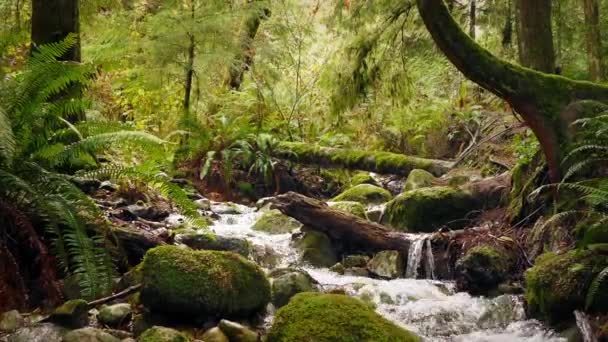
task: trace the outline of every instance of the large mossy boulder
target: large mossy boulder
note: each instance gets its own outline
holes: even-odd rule
[[[360,202],[350,201],[343,201],[341,202],[329,202],[328,204],[331,208],[339,210],[359,217],[367,220],[366,208]]]
[[[600,294],[608,292],[608,282],[600,282],[595,290],[589,295],[590,285],[600,272],[608,266],[608,256],[600,254],[587,250],[575,250],[562,254],[546,253],[537,258],[535,265],[525,273],[525,282],[526,286],[525,295],[529,311],[533,316],[555,324],[560,322],[573,320],[573,310],[582,310],[587,306],[591,309],[604,312],[608,311],[608,296]],[[589,296],[590,302],[585,302]]]
[[[174,246],[161,246],[148,251],[144,258],[142,268],[143,281],[141,293],[141,302],[148,308],[155,312],[173,315],[186,316],[204,316],[209,315],[225,317],[237,317],[249,315],[263,309],[270,300],[270,285],[263,271],[255,264],[232,252],[206,251],[194,251]]]
[[[183,334],[176,330],[169,328],[159,326],[155,326],[143,332],[139,337],[137,341],[140,342],[188,342],[191,340]]]
[[[300,254],[302,262],[317,267],[331,267],[338,261],[338,257],[330,239],[327,235],[321,232],[313,231],[308,231],[298,240],[296,240],[295,245]]]
[[[492,246],[483,245],[474,247],[467,251],[465,255],[456,261],[456,269],[455,276],[458,289],[469,292],[473,295],[489,295],[497,288],[500,283],[506,280],[511,263],[509,254],[504,251]]]
[[[357,299],[345,295],[333,294],[302,293],[293,297],[289,304],[280,309],[277,313],[267,339],[268,342],[297,342],[304,341],[327,342],[389,342],[398,341],[403,342],[420,341],[419,337],[399,327],[378,314],[366,304]]]
[[[475,199],[473,195],[466,191],[460,189],[449,187],[431,187],[405,192],[398,196],[387,204],[382,221],[383,224],[388,224],[397,229],[413,232],[432,232],[443,225],[457,221],[466,217],[468,213],[478,208],[479,204]]]
[[[256,222],[252,227],[253,230],[265,232],[269,234],[283,234],[290,233],[302,227],[302,224],[298,221],[286,215],[282,214],[279,210],[274,209],[264,212],[263,214]]]
[[[377,204],[384,203],[390,201],[392,197],[391,193],[387,190],[380,187],[369,184],[362,184],[355,186],[348,189],[339,195],[333,198],[331,202],[351,201],[358,202],[366,205],[373,204]]]
[[[424,170],[416,169],[411,171],[406,180],[404,186],[403,191],[409,191],[433,186],[433,185],[436,180],[435,176],[429,172]]]

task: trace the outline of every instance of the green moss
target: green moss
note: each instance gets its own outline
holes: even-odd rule
[[[357,172],[351,177],[350,182],[351,186],[357,186],[355,185],[365,184],[378,185],[375,179],[367,172]]]
[[[340,202],[329,202],[330,207],[350,214],[357,216],[361,218],[368,219],[365,208],[361,203],[352,201],[344,201]]]
[[[141,334],[138,339],[138,342],[189,342],[190,339],[180,332],[173,329],[157,326],[155,326],[149,329],[148,329]]]
[[[506,280],[511,262],[509,254],[502,250],[500,251],[495,247],[484,245],[478,246],[471,249],[461,258],[456,262],[456,281],[459,288],[467,291],[474,295],[486,295],[491,293],[502,281]]]
[[[594,253],[590,251],[572,251],[562,254],[546,253],[537,258],[535,265],[525,273],[526,290],[525,295],[530,311],[534,316],[552,323],[557,323],[572,319],[572,311],[579,309],[584,309],[587,291],[592,280],[603,268],[608,267],[608,256]]]
[[[434,231],[439,227],[448,223],[457,224],[459,220],[465,218],[467,214],[481,206],[470,193],[459,189],[448,187],[433,187],[431,188],[424,188],[406,192],[398,196],[387,204],[384,216],[382,222],[390,225],[398,229],[415,232],[430,232]]]
[[[337,255],[333,248],[331,241],[328,236],[320,232],[310,231],[305,233],[303,237],[295,243],[296,248],[298,249],[304,262],[317,267],[330,267],[337,262]]]
[[[270,299],[270,285],[263,272],[257,265],[232,252],[204,251],[194,251],[174,246],[161,246],[148,251],[144,258],[142,270],[143,274],[143,285],[141,293],[141,301],[148,308],[159,313],[174,314],[184,316],[216,315],[221,316],[244,316],[263,309]]]
[[[63,326],[75,328],[79,328],[87,325],[89,320],[88,317],[88,311],[89,309],[87,301],[80,299],[75,299],[67,301],[53,311],[48,320]]]
[[[279,310],[275,317],[273,325],[268,336],[268,342],[297,342],[304,341],[327,342],[388,342],[399,341],[403,342],[420,341],[419,337],[401,328],[382,317],[361,301],[344,295],[332,294],[301,293],[293,297],[289,304]]]
[[[409,174],[404,185],[404,191],[409,191],[418,189],[422,188],[431,187],[435,181],[435,177],[427,171],[419,169],[415,169]]]
[[[290,233],[302,227],[302,224],[296,220],[288,216],[283,214],[278,210],[269,210],[264,213],[252,227],[253,230],[262,231],[271,234],[281,234]]]
[[[391,200],[392,196],[388,190],[373,185],[367,184],[360,184],[349,189],[345,191],[341,194],[332,199],[333,202],[350,201],[359,202],[365,204],[377,204],[386,202]]]

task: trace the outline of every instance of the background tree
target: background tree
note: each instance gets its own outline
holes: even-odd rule
[[[552,30],[552,4],[551,0],[516,0],[517,27],[519,56],[520,63],[525,66],[542,72],[551,73],[555,71],[555,55]]]
[[[59,42],[63,40],[70,34],[75,34],[79,38],[80,30],[80,23],[79,19],[80,7],[80,0],[32,0],[31,39],[33,48],[40,45]],[[77,43],[61,58],[62,60],[81,61],[80,43],[78,38]]]
[[[602,45],[600,29],[599,10],[599,5],[597,0],[581,0],[583,5],[585,19],[587,55],[588,63],[589,79],[593,81],[601,81],[603,78],[602,51]]]

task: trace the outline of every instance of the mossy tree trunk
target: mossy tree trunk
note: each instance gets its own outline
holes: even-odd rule
[[[555,55],[553,41],[551,16],[552,0],[516,0],[517,26],[519,54],[520,63],[525,66],[546,73],[552,73],[555,69]]]
[[[62,41],[70,34],[74,34],[79,35],[80,31],[79,18],[79,0],[32,0],[31,37],[33,51],[37,46]],[[81,57],[80,52],[80,43],[76,43],[63,57],[62,60],[79,62]]]
[[[603,74],[601,38],[599,15],[599,5],[597,0],[582,0],[583,7],[585,16],[586,36],[587,53],[589,74],[589,79],[593,81],[601,81],[603,78]]]
[[[551,181],[558,182],[561,177],[560,166],[564,145],[569,139],[568,127],[581,113],[565,109],[572,103],[584,100],[592,100],[608,104],[608,87],[588,82],[578,81],[555,75],[546,74],[506,62],[494,56],[467,36],[451,16],[443,0],[417,0],[417,5],[423,21],[438,46],[446,56],[465,76],[506,101],[520,114],[539,140],[548,164]]]

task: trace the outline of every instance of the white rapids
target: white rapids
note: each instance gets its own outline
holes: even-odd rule
[[[424,341],[485,342],[511,342],[515,341],[536,342],[551,342],[566,341],[545,327],[538,321],[526,319],[522,299],[518,296],[506,295],[494,298],[474,297],[466,293],[457,293],[452,282],[432,280],[434,276],[434,262],[425,237],[420,235],[409,252],[415,259],[408,267],[409,279],[384,280],[361,277],[340,275],[327,269],[303,267],[324,289],[341,288],[348,294],[359,298],[373,305],[379,313],[388,319],[422,336]],[[211,228],[217,235],[245,238],[255,247],[271,248],[280,259],[277,267],[294,266],[297,262],[297,252],[291,245],[291,234],[272,235],[252,230],[251,226],[261,214],[251,208],[239,206],[240,214],[224,214]],[[423,261],[426,279],[419,279],[418,268]]]

